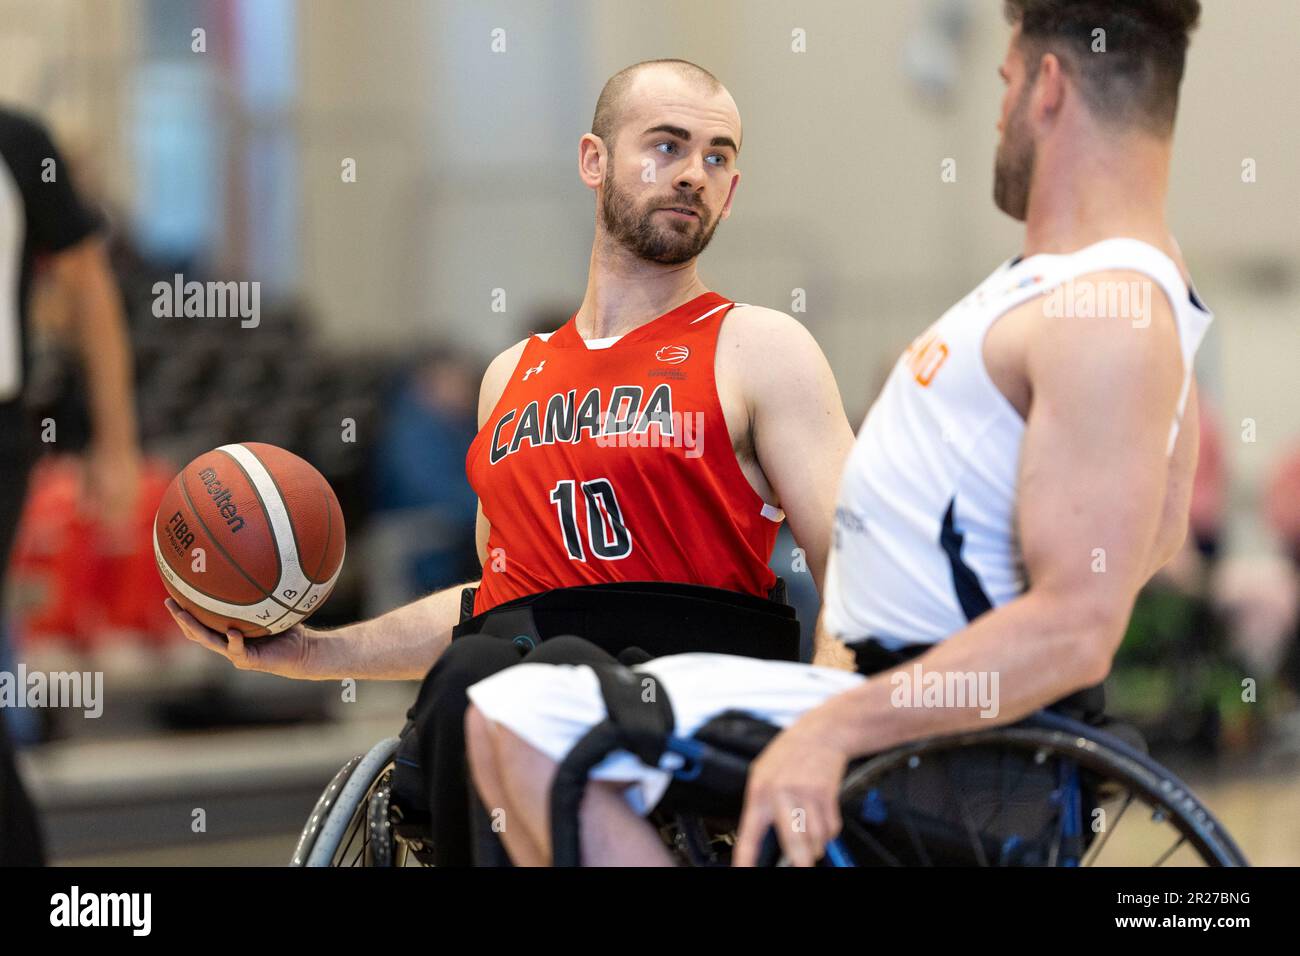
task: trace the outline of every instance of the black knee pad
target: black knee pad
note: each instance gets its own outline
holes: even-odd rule
[[[466,692],[469,687],[520,660],[521,649],[508,641],[485,635],[468,635],[453,641],[425,677],[416,700],[407,713],[408,721],[397,753],[393,787],[393,800],[408,814],[421,815],[429,805],[429,776],[432,769],[431,755],[437,736],[435,726],[460,735],[468,702]]]
[[[422,698],[425,712],[430,708],[439,713],[459,712],[463,716],[467,700],[465,693],[470,686],[519,661],[523,653],[522,649],[509,641],[485,635],[470,635],[453,641],[426,677],[416,707],[420,708]]]

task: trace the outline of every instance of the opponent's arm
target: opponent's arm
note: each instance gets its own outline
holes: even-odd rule
[[[247,640],[236,630],[228,630],[225,636],[205,627],[169,599],[167,605],[186,637],[229,659],[237,668],[267,672],[298,679],[331,680],[348,678],[386,680],[421,679],[451,642],[451,630],[460,619],[460,598],[463,588],[477,586],[476,581],[440,590],[371,620],[328,631],[297,625],[278,635]],[[480,392],[478,416],[480,428],[494,408],[523,349],[522,342],[496,357],[485,374]],[[480,505],[477,512],[476,541],[480,562],[485,561],[489,527]]]
[[[854,439],[830,365],[809,331],[789,316],[766,308],[746,307],[724,325],[718,348],[735,350],[733,367],[743,376],[743,388],[750,413],[754,450],[760,466],[786,516],[795,539],[803,549],[817,588],[822,590],[839,480]]]

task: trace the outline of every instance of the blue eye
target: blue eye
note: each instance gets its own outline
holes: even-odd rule
[[[727,158],[721,154],[712,154],[707,158],[710,160],[718,160],[714,165],[722,166],[726,164]]]
[[[655,149],[665,148],[670,151],[676,151],[676,144],[671,142],[664,142],[656,145]]]

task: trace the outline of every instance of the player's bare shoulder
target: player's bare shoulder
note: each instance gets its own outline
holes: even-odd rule
[[[729,340],[742,339],[747,342],[757,340],[769,344],[776,344],[797,339],[811,340],[811,336],[802,324],[789,314],[763,306],[746,304],[736,304],[726,314],[720,336],[720,344],[730,344]]]
[[[1063,364],[1088,368],[1090,360],[1102,359],[1115,376],[1126,371],[1149,377],[1154,369],[1168,366],[1167,371],[1181,375],[1182,358],[1178,343],[1179,334],[1172,303],[1156,281],[1144,272],[1124,270],[1096,271],[1075,277],[1066,293],[1073,299],[1068,310],[1061,309],[1059,301],[1046,296],[1032,301],[1040,320],[1027,324],[1027,359],[1031,377],[1037,371],[1047,378],[1057,375]]]
[[[987,374],[1022,418],[1027,418],[1034,392],[1045,385],[1063,386],[1072,370],[1078,371],[1082,384],[1104,385],[1107,378],[1127,373],[1136,375],[1155,367],[1175,374],[1181,367],[1181,354],[1177,345],[1178,331],[1172,305],[1157,283],[1142,271],[1114,270],[1081,274],[1055,290],[1019,304],[995,320],[983,340],[982,355]],[[1098,377],[1098,364],[1105,365],[1108,376]]]
[[[517,366],[529,339],[523,339],[496,356],[488,366],[481,383],[478,410],[478,421],[480,428],[491,413],[503,393],[512,373]]]
[[[821,381],[830,371],[822,350],[805,326],[789,314],[770,308],[754,305],[737,305],[728,311],[719,334],[717,350],[718,378],[742,386],[748,395],[761,394],[772,388],[796,388]]]

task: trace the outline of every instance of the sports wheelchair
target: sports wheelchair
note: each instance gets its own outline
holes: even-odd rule
[[[1248,861],[1224,828],[1181,780],[1148,756],[1117,727],[1112,731],[1046,710],[1015,724],[918,741],[854,762],[840,791],[844,831],[827,846],[822,866],[1100,866],[1167,865],[1246,866]],[[666,734],[661,748],[682,758],[672,786],[652,818],[680,863],[695,866],[727,866],[749,763],[778,730],[735,711],[713,720],[691,739]],[[427,858],[427,836],[407,819],[391,793],[398,739],[394,736],[344,764],[322,794],[302,832],[291,866],[421,866]],[[615,726],[589,736],[561,766],[551,804],[556,865],[576,865],[579,858],[576,817],[588,770],[613,749],[632,743]],[[768,865],[784,864],[770,833],[762,861]],[[1124,841],[1113,835],[1127,825]]]
[[[1122,723],[1103,720],[1101,687],[1089,689],[1017,723],[911,743],[852,763],[841,790],[842,834],[825,848],[824,866],[907,865],[1037,866],[1176,865],[1244,866],[1249,864],[1229,834],[1181,780],[1147,755],[1140,733]],[[605,648],[621,664],[596,667],[611,715],[580,741],[560,767],[550,803],[556,865],[576,865],[580,859],[577,818],[589,771],[614,749],[628,749],[652,765],[668,752],[681,762],[668,791],[650,818],[680,863],[696,866],[728,866],[749,765],[779,730],[743,712],[722,713],[689,738],[672,735],[671,709],[622,706],[609,678],[616,670],[681,650],[670,633],[688,619],[694,635],[713,642],[713,651],[796,660],[799,631],[779,578],[767,601],[690,585],[636,582],[561,589],[509,603],[473,618],[474,589],[463,591],[461,622],[452,634],[487,633],[515,642],[541,640],[543,634],[617,634],[616,643]],[[400,784],[401,738],[392,736],[345,763],[322,793],[301,833],[290,866],[391,866],[431,864],[427,814]],[[854,647],[860,673],[878,673],[925,651],[919,646],[890,651],[870,640]],[[475,849],[482,860],[506,861],[481,807],[474,808]],[[775,840],[769,832],[762,862],[781,864]],[[1123,825],[1126,840],[1113,839]]]

